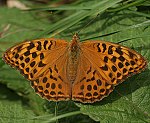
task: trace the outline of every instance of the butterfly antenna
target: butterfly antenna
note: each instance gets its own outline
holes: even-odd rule
[[[78,35],[85,27],[86,27],[96,19],[100,14],[96,14],[98,15],[95,17],[84,26],[83,27],[82,29],[77,32]]]

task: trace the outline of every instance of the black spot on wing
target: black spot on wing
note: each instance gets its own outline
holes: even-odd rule
[[[108,69],[107,65],[105,65],[99,68],[103,69],[102,70],[108,71]]]
[[[26,56],[30,55],[30,51],[27,51],[23,54]]]
[[[53,43],[51,39],[50,44],[48,48],[50,51],[52,44],[53,46]]]
[[[108,50],[108,54],[111,54],[109,55],[113,54],[113,49],[112,51],[113,46],[109,46]]]
[[[48,42],[46,39],[44,42],[44,48],[46,51],[46,47],[48,43]]]
[[[43,67],[47,64],[44,64],[41,60],[38,65],[38,67]]]
[[[100,42],[99,44],[98,42],[97,47],[98,52],[101,52],[100,46]]]
[[[38,53],[34,52],[32,54],[32,58],[36,58],[37,54]]]
[[[122,48],[120,46],[116,48],[116,52],[121,55],[123,55]]]
[[[103,47],[103,54],[106,50],[106,44],[103,43],[102,45]]]
[[[42,52],[40,55],[40,59],[41,61],[44,57],[44,54]]]
[[[29,46],[28,45],[27,50],[29,50],[35,47],[34,43],[31,42]]]
[[[104,58],[104,62],[107,63],[108,61],[108,57],[106,55]]]
[[[40,41],[36,42],[38,43],[37,49],[39,52],[42,48],[41,43]]]

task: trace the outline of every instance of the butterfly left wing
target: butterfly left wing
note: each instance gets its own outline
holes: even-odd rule
[[[68,44],[65,40],[61,40],[52,38],[48,38],[46,39],[40,39],[29,41],[24,42],[10,48],[4,53],[3,58],[6,63],[15,68],[17,68],[24,77],[31,81],[31,84],[37,93],[49,100],[53,100],[57,101],[62,100],[66,100],[70,99],[70,91],[71,93],[70,86],[71,86],[66,76],[65,75],[68,56]]]
[[[80,52],[78,69],[76,79],[74,83],[73,82],[72,95],[72,99],[76,101],[79,101],[85,103],[92,103],[96,101],[102,100],[103,98],[107,96],[113,91],[114,87],[115,86],[123,81],[127,78],[134,74],[139,73],[146,68],[147,63],[145,59],[140,54],[135,51],[123,46],[113,43],[101,41],[89,41],[81,43],[80,44]]]

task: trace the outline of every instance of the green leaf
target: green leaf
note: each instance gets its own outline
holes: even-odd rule
[[[84,10],[82,10],[78,11],[71,15],[59,21],[52,25],[47,27],[47,28],[44,32],[39,35],[40,36],[42,36],[48,33],[48,34],[52,34],[50,36],[52,37],[67,29],[72,26],[78,23],[80,23],[78,22],[85,18],[92,15],[96,15],[102,12],[108,8],[115,5],[117,3],[121,1],[122,0],[103,0],[100,2],[96,1],[91,3],[94,3],[90,5],[93,5],[91,6],[91,10],[90,11]]]
[[[33,123],[37,122],[35,123],[40,123],[41,121],[36,120],[32,119],[36,116],[35,115],[31,110],[23,108],[22,107],[20,102],[1,101],[0,104],[0,122],[3,123],[10,123],[8,122],[15,123]]]

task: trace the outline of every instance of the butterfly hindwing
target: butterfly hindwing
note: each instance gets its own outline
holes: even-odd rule
[[[106,96],[113,90],[114,86],[108,83],[108,81],[103,76],[103,74],[100,74],[102,73],[98,71],[101,70],[96,67],[98,66],[93,65],[93,64],[87,57],[82,54],[82,57],[80,57],[79,62],[78,68],[80,68],[77,72],[77,77],[74,83],[73,82],[72,93],[72,99],[76,101],[79,101],[83,103],[92,103],[96,101],[98,101],[102,99]]]

